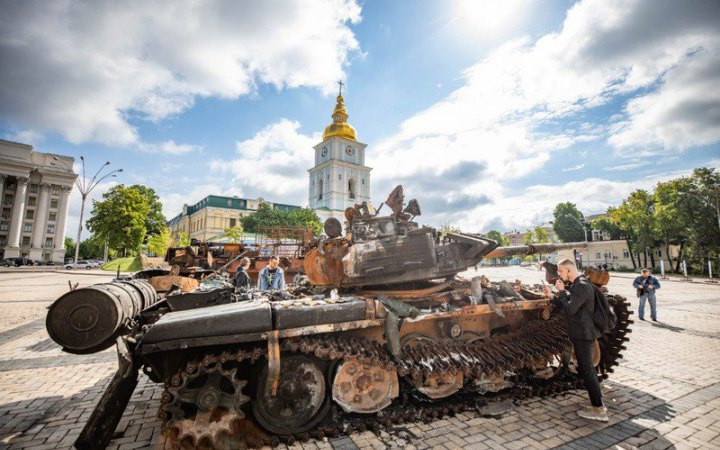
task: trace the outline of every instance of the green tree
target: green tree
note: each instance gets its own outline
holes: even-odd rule
[[[566,202],[557,204],[554,210],[553,230],[559,239],[564,242],[575,242],[584,241],[586,237],[585,233],[585,229],[582,223],[583,217],[582,213],[577,209],[576,205],[570,202]]]
[[[315,235],[319,235],[322,229],[322,223],[316,213],[308,208],[304,208],[288,211],[273,209],[266,202],[259,205],[257,211],[247,216],[241,218],[240,222],[245,232],[256,233],[262,228],[276,226],[294,226],[312,228]]]
[[[148,238],[148,250],[157,256],[164,256],[166,253],[172,242],[172,238],[169,230],[166,226],[160,230],[160,232],[153,235]]]
[[[493,240],[497,242],[499,246],[507,246],[509,242],[508,243],[508,239],[504,236],[499,231],[495,230],[491,230],[485,234],[486,237]]]
[[[654,197],[646,191],[641,189],[635,191],[617,208],[612,211],[612,217],[623,229],[628,230],[630,249],[636,253],[639,263],[641,255],[643,256],[643,266],[648,266],[648,255],[650,258],[650,265],[655,266],[653,249],[655,248],[658,241],[655,235]]]
[[[74,258],[75,250],[75,244],[76,246],[74,239],[70,237],[65,237],[64,241],[65,249],[66,249],[65,256],[67,258]]]
[[[190,241],[189,234],[186,232],[178,232],[175,241],[173,245],[177,247],[185,247],[189,245],[190,245]]]
[[[598,218],[592,221],[591,229],[597,230],[602,233],[607,233],[610,237],[610,239],[615,240],[623,239],[624,235],[624,230],[616,223],[612,219],[609,215],[605,215]]]
[[[103,257],[104,253],[105,239],[102,237],[94,234],[87,239],[83,240],[80,244],[78,255],[80,259],[98,259]]]
[[[243,228],[242,224],[239,224],[234,227],[229,228],[225,230],[223,236],[228,238],[228,241],[232,243],[237,243],[243,241]]]
[[[166,226],[167,221],[162,212],[162,205],[154,189],[143,185],[132,185],[129,189],[135,189],[146,199],[150,209],[145,221],[146,235],[144,242],[146,242],[149,236],[160,234]]]
[[[319,236],[323,229],[323,224],[320,219],[314,211],[308,208],[303,208],[299,209],[296,209],[289,212],[289,221],[292,225],[307,228],[312,228],[314,236]]]
[[[91,217],[87,222],[88,228],[96,235],[107,236],[110,248],[122,249],[125,253],[129,251],[138,251],[147,233],[146,223],[150,209],[147,199],[139,190],[121,184],[113,187],[103,195],[103,201],[94,201]]]

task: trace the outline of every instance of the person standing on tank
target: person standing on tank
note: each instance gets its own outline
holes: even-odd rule
[[[275,290],[285,290],[286,286],[284,278],[284,273],[283,269],[279,267],[279,257],[275,255],[270,257],[269,264],[260,271],[258,277],[258,288],[260,291]]]
[[[559,278],[554,285],[558,292],[554,294],[547,286],[544,288],[546,297],[551,298],[553,303],[563,311],[566,321],[568,334],[574,348],[574,352],[578,363],[578,372],[581,377],[588,392],[592,408],[578,411],[579,416],[588,419],[604,422],[608,421],[607,410],[603,405],[600,385],[593,364],[593,353],[596,340],[601,334],[594,324],[593,318],[595,302],[595,291],[590,281],[578,271],[575,262],[569,259],[564,259],[558,263],[557,267]]]
[[[660,284],[657,278],[652,275],[649,269],[645,268],[641,270],[641,275],[635,278],[632,286],[637,289],[637,295],[639,299],[638,315],[640,320],[645,320],[644,317],[646,299],[650,304],[652,321],[657,322],[656,290],[660,288]]]

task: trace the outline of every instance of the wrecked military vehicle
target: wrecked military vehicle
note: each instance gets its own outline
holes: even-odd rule
[[[484,258],[549,251],[579,244],[503,247],[479,234],[442,233],[412,221],[421,212],[416,200],[405,206],[401,186],[388,198],[389,215],[372,214],[365,204],[346,211],[347,233],[332,218],[325,224],[326,236],[309,244],[304,263],[309,283],[281,292],[237,292],[219,276],[212,276],[196,291],[159,296],[139,274],[133,279],[69,291],[51,306],[46,324],[52,338],[70,353],[91,353],[116,345],[120,366],[76,443],[77,448],[93,448],[107,444],[137,383],[140,369],[154,382],[165,384],[158,411],[166,436],[180,448],[234,448],[341,435],[408,421],[433,419],[500,397],[520,398],[563,392],[579,386],[563,319],[540,293],[540,287],[505,281],[495,283],[482,276],[467,280],[454,276]],[[607,295],[617,317],[617,327],[597,341],[595,360],[599,377],[605,379],[620,359],[631,321],[624,297]]]

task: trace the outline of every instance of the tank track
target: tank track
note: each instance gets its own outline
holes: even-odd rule
[[[430,421],[464,411],[475,410],[479,404],[509,399],[516,403],[527,398],[555,395],[582,388],[582,381],[572,373],[564,371],[547,380],[534,377],[526,368],[550,361],[570,346],[561,315],[553,314],[549,320],[532,321],[516,332],[495,336],[478,343],[424,343],[412,348],[405,348],[400,359],[394,359],[383,345],[373,341],[334,335],[320,335],[289,339],[281,342],[281,351],[300,353],[331,361],[350,359],[367,364],[376,364],[397,370],[399,376],[404,377],[401,395],[388,407],[375,414],[360,414],[346,413],[334,404],[326,418],[308,432],[282,436],[272,436],[261,430],[242,413],[229,420],[236,422],[232,429],[243,432],[217,438],[211,447],[220,448],[256,447],[331,437],[337,437],[367,430],[378,430],[406,422],[419,421]],[[199,446],[199,442],[181,443],[177,440],[183,429],[171,411],[178,411],[177,398],[178,386],[185,385],[206,367],[247,362],[253,364],[267,355],[265,346],[205,355],[202,360],[190,362],[167,382],[158,415],[165,420],[164,431],[181,448]],[[511,375],[512,387],[496,393],[475,394],[464,391],[440,400],[430,400],[413,392],[415,388],[407,381],[420,382],[425,378],[461,371],[465,377],[477,380],[495,374]],[[600,362],[596,368],[600,379],[606,379],[619,363],[631,325],[629,304],[624,297],[605,294],[617,317],[617,324],[613,332],[599,339],[601,354]]]

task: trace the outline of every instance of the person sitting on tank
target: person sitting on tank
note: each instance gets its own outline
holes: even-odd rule
[[[657,278],[652,275],[650,270],[646,268],[642,268],[640,276],[636,277],[633,283],[633,287],[637,289],[637,297],[639,297],[639,304],[638,311],[639,319],[643,321],[645,320],[644,316],[646,299],[650,304],[652,321],[657,322],[656,290],[660,288],[660,284]]]
[[[275,290],[285,290],[286,288],[283,269],[279,267],[279,258],[276,254],[270,257],[269,264],[260,271],[258,277],[258,288],[260,291]]]
[[[250,278],[247,272],[249,268],[250,264],[250,258],[244,257],[240,259],[239,266],[235,275],[233,279],[233,284],[236,289],[241,289],[246,290],[250,288],[251,282]]]
[[[566,321],[568,334],[574,348],[574,352],[578,363],[578,372],[581,377],[588,392],[592,408],[578,411],[580,417],[604,422],[608,421],[607,410],[603,405],[600,385],[593,364],[593,354],[596,340],[601,334],[594,324],[593,318],[595,302],[595,295],[594,288],[589,280],[579,272],[574,261],[566,258],[558,263],[558,272],[559,278],[554,285],[558,293],[554,294],[546,285],[544,288],[545,296],[552,299],[552,303],[563,310]]]

